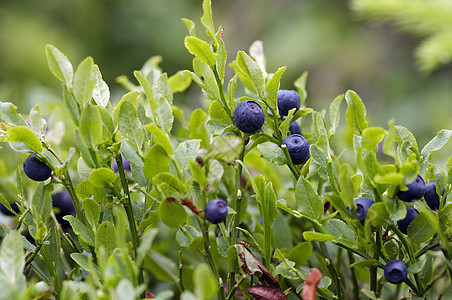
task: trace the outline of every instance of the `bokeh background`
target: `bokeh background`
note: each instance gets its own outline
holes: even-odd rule
[[[446,66],[429,73],[422,72],[414,57],[415,49],[423,38],[400,30],[394,21],[374,22],[370,15],[356,9],[358,1],[332,0],[212,0],[215,24],[224,26],[229,62],[233,60],[237,50],[247,50],[254,40],[263,40],[269,72],[283,65],[289,66],[282,79],[282,88],[293,88],[293,81],[305,71],[309,72],[307,84],[308,94],[307,105],[318,110],[327,109],[330,101],[348,89],[356,90],[366,104],[371,125],[387,127],[387,120],[395,119],[396,123],[407,127],[415,134],[421,147],[442,128],[452,128],[452,80],[452,69]],[[184,49],[183,40],[187,32],[181,18],[189,18],[199,23],[202,0],[106,0],[102,1],[80,0],[30,0],[12,1],[0,0],[0,100],[14,102],[21,113],[27,114],[32,105],[62,96],[59,83],[48,70],[44,48],[47,43],[53,44],[66,54],[75,67],[85,56],[92,56],[98,65],[113,94],[113,100],[118,100],[124,91],[115,79],[120,75],[128,75],[131,79],[133,70],[139,69],[149,57],[160,54],[163,58],[162,67],[170,76],[179,70],[191,68],[192,56]],[[196,108],[199,88],[194,85],[186,92],[178,95],[176,101]]]

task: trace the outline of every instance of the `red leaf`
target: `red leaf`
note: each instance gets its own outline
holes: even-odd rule
[[[256,300],[286,300],[287,298],[286,296],[279,287],[271,286],[256,285],[256,286],[249,287],[247,290]]]
[[[318,283],[319,283],[322,278],[322,274],[321,273],[317,268],[313,268],[308,274],[305,280],[305,283],[303,288],[302,295],[303,300],[315,300],[315,296]]]

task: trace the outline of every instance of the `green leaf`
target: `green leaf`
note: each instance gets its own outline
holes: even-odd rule
[[[280,67],[275,73],[268,81],[265,87],[267,100],[267,104],[275,110],[276,110],[277,106],[277,93],[280,87],[280,81],[283,74],[287,68],[285,65],[284,67]]]
[[[333,135],[334,135],[339,124],[340,118],[340,107],[342,102],[344,98],[344,94],[337,96],[331,103],[329,107],[329,116],[330,126],[328,131],[328,135],[330,139]]]
[[[218,284],[209,267],[206,263],[200,263],[196,268],[193,275],[194,287],[194,291],[198,299],[203,300],[208,300],[213,299],[216,295],[218,288]],[[204,2],[210,2],[209,0]]]
[[[24,256],[23,243],[20,235],[17,231],[11,230],[6,236],[3,240],[1,245],[0,254],[0,268],[1,272],[4,276],[9,282],[15,284],[20,278],[24,277],[23,272],[25,265],[25,260]]]
[[[74,78],[74,82],[72,91],[77,101],[81,107],[85,106],[91,99],[93,95],[93,91],[95,86],[97,82],[97,79],[93,70],[94,64],[92,57],[88,57],[82,61],[79,65],[75,73]]]
[[[435,226],[433,225],[439,221],[432,219],[436,217],[434,217],[425,212],[421,211],[419,215],[409,224],[407,232],[409,239],[416,243],[421,243],[425,242],[431,238],[436,232]]]
[[[185,18],[180,19],[182,20],[186,27],[190,35],[196,35],[195,30],[195,22],[192,21],[192,20]]]
[[[362,260],[355,263],[349,265],[349,267],[354,268],[367,268],[373,266],[378,266],[379,262],[377,260],[373,259],[368,259],[370,260]]]
[[[105,108],[109,102],[110,98],[110,91],[108,86],[104,80],[102,79],[102,75],[98,66],[94,64],[93,70],[96,81],[93,91],[92,96],[97,105],[98,105]]]
[[[144,164],[143,160],[142,159],[137,153],[135,149],[126,141],[122,141],[121,143],[120,150],[124,157],[128,160],[130,164],[138,167],[143,168]]]
[[[194,36],[187,36],[184,41],[184,44],[188,51],[202,61],[212,67],[215,65],[217,58],[217,54],[215,53],[211,50],[211,46],[206,42]]]
[[[140,244],[137,251],[137,255],[136,262],[137,266],[140,266],[144,259],[146,255],[151,249],[154,238],[156,237],[158,233],[158,229],[156,228],[152,228],[152,229],[145,231],[143,235],[141,237]]]
[[[68,221],[71,225],[72,228],[74,232],[82,241],[90,246],[95,246],[95,239],[94,232],[89,228],[82,223],[82,222],[70,215],[67,215],[63,217],[63,219]]]
[[[314,162],[320,166],[319,172],[319,176],[324,179],[327,179],[328,175],[327,162],[327,154],[320,147],[313,143],[310,147],[310,154],[313,159]]]
[[[69,255],[78,265],[89,272],[95,272],[99,279],[103,281],[104,277],[103,273],[99,270],[98,266],[92,261],[92,259],[81,253],[73,253]]]
[[[50,215],[50,213],[52,209],[52,201],[47,193],[48,185],[44,185],[44,183],[40,182],[37,186],[33,194],[32,203],[32,205],[36,212],[38,216],[38,219],[41,219],[44,223]]]
[[[160,144],[166,151],[169,155],[173,155],[174,154],[172,146],[170,140],[169,136],[160,128],[154,123],[151,123],[143,126],[148,131],[152,133],[154,138],[153,139],[154,142]]]
[[[157,144],[150,148],[146,156],[144,164],[144,169],[143,167],[144,174],[150,182],[154,176],[161,172],[169,172],[170,161],[167,153],[161,145]]]
[[[409,144],[412,150],[416,155],[416,156],[418,160],[420,155],[418,145],[416,139],[412,133],[406,128],[402,126],[397,125],[393,128],[395,128],[395,134],[394,139],[399,145],[399,147],[407,143]]]
[[[177,147],[174,153],[175,159],[181,170],[181,172],[183,172],[187,169],[189,165],[189,161],[194,160],[197,156],[200,146],[200,140],[189,140],[187,141],[181,142]]]
[[[28,126],[28,125],[22,116],[16,112],[17,108],[15,105],[9,102],[0,102],[0,121],[12,126]]]
[[[329,234],[320,233],[316,232],[306,231],[304,232],[303,233],[303,238],[308,241],[314,240],[315,241],[319,242],[334,241],[335,239],[335,237]]]
[[[224,30],[225,29],[220,26],[217,32],[216,37],[216,41],[218,45],[217,50],[218,57],[217,58],[216,68],[218,73],[219,79],[223,82],[225,75],[225,71],[227,60],[227,53],[225,48],[224,39]]]
[[[63,99],[66,106],[75,125],[77,126],[79,125],[80,111],[80,106],[72,94],[65,85],[64,87],[63,85]]]
[[[74,136],[79,150],[84,163],[90,168],[93,169],[95,166],[89,151],[82,140],[80,133],[78,129],[75,129],[74,132]]]
[[[265,221],[272,223],[275,221],[278,216],[278,212],[276,204],[276,201],[277,197],[275,192],[273,186],[272,182],[268,182],[265,187],[264,197],[263,199],[262,206],[263,212],[262,210],[262,215],[265,215]]]
[[[112,169],[103,167],[104,168],[99,168],[92,171],[89,175],[89,179],[92,184],[97,187],[108,187],[116,180],[118,176]]]
[[[300,177],[296,185],[295,190],[295,197],[297,202],[298,210],[303,214],[313,219],[320,220],[321,216],[323,213],[323,203],[321,199],[317,193],[314,189],[311,183],[304,177]]]
[[[178,201],[169,201],[165,198],[159,205],[158,211],[160,218],[165,225],[172,228],[180,228],[187,222],[188,215],[181,203]]]
[[[233,161],[239,158],[244,146],[243,141],[240,137],[232,136],[225,135],[227,136],[220,136],[214,140],[208,153],[210,157],[227,162]]]
[[[272,142],[266,142],[261,144],[257,145],[258,151],[262,154],[263,158],[267,160],[272,163],[279,165],[285,165],[286,163],[286,158],[283,151],[281,147],[276,144]]]
[[[218,87],[216,82],[214,73],[209,65],[199,59],[195,58],[193,61],[193,70],[197,77],[192,77],[195,82],[209,95],[212,100],[220,101],[220,96]]]
[[[287,259],[294,261],[297,267],[303,266],[309,259],[311,255],[313,250],[313,246],[311,242],[301,242],[296,245],[296,246],[292,248],[287,256]]]
[[[366,117],[366,109],[360,97],[354,92],[354,91],[350,90],[346,92],[345,97],[348,107],[346,113],[346,119],[349,127],[355,134],[360,135],[362,134],[363,130],[367,128],[368,124]]]
[[[97,228],[97,227],[99,220],[100,212],[100,208],[96,201],[93,200],[89,198],[87,198],[83,200],[82,207],[85,215],[88,222],[91,226],[93,228]],[[77,189],[79,189],[79,186],[77,186]]]
[[[152,250],[147,254],[145,260],[145,265],[158,279],[171,282],[177,284],[177,274],[176,272],[177,268],[176,264],[172,260],[165,256],[164,256],[156,251]]]
[[[100,247],[104,247],[108,254],[112,253],[115,248],[116,248],[115,235],[115,230],[114,226],[109,222],[111,221],[104,221],[97,229],[95,236],[95,241],[96,249],[99,249]]]
[[[80,124],[80,133],[82,140],[86,147],[93,149],[95,149],[97,145],[101,142],[102,138],[102,119],[99,111],[96,106],[88,105],[83,110],[81,115]]]
[[[205,168],[201,167],[196,161],[190,161],[189,164],[190,172],[194,180],[199,184],[202,189],[206,187],[207,184],[207,180],[205,172]]]
[[[190,139],[200,139],[201,141],[201,145],[203,148],[207,148],[207,147],[210,143],[210,137],[208,131],[207,133],[206,125],[207,113],[205,113],[201,108],[197,108],[199,109],[194,110],[190,118],[189,125]]]
[[[439,150],[449,141],[452,135],[452,130],[441,129],[437,134],[432,140],[428,142],[426,146],[421,150],[421,155],[424,156],[424,160],[428,161],[432,152]]]
[[[71,88],[74,74],[72,65],[66,56],[62,52],[52,45],[48,44],[46,46],[46,53],[48,65],[50,70],[56,78],[66,84],[68,88]]]
[[[220,102],[216,101],[212,101],[209,106],[208,114],[211,120],[213,120],[226,125],[232,125],[232,121],[231,119],[226,112],[223,106]]]
[[[158,105],[153,111],[155,121],[160,127],[164,131],[169,135],[173,124],[174,118],[171,105],[173,98],[172,92],[167,80],[167,75],[168,74],[164,73],[156,80],[153,86],[153,92],[154,98]]]
[[[152,182],[156,184],[159,184],[166,183],[178,191],[183,195],[185,194],[186,187],[185,187],[184,183],[180,181],[177,177],[170,173],[166,172],[161,172],[152,178]]]
[[[242,51],[238,51],[236,60],[239,68],[242,73],[251,80],[256,91],[261,99],[263,98],[265,89],[264,78],[261,70],[254,59],[244,52]]]
[[[339,219],[332,219],[327,222],[327,223],[325,227],[328,232],[332,235],[338,239],[341,238],[345,238],[351,240],[355,240],[356,236],[355,232],[343,221]]]
[[[27,126],[19,126],[10,128],[7,132],[7,136],[10,147],[14,150],[19,152],[24,153],[34,152],[41,153],[43,149],[41,142],[35,133]]]
[[[204,0],[202,6],[203,10],[203,14],[200,20],[203,25],[206,29],[207,34],[213,39],[215,39],[215,30],[212,15],[211,0]]]
[[[168,78],[168,83],[171,89],[173,94],[178,92],[182,92],[186,90],[191,84],[192,80],[191,81],[191,77],[187,76],[185,72],[183,71],[178,71],[177,73]]]
[[[301,102],[301,107],[304,107],[307,96],[306,83],[308,75],[308,72],[305,71],[305,72],[295,80],[294,85],[297,89],[298,92],[300,96]]]
[[[378,146],[378,145],[383,139],[387,132],[383,128],[379,127],[370,127],[363,130],[362,135],[362,146],[364,151],[376,153]]]
[[[121,104],[119,111],[119,130],[124,137],[128,140],[128,144],[133,147],[136,151],[140,152],[144,141],[144,133],[142,129],[142,125],[137,115],[137,112],[134,106],[129,102],[126,101]]]
[[[39,104],[35,104],[31,109],[29,115],[29,126],[32,130],[38,137],[40,139],[42,139],[43,134],[45,134],[46,128],[47,125],[45,120],[42,117],[42,110]]]

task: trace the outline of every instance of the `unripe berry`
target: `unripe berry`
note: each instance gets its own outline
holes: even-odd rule
[[[204,215],[207,220],[208,221],[214,224],[217,224],[225,221],[227,217],[228,213],[228,209],[226,201],[222,199],[213,199],[207,203],[204,209]]]

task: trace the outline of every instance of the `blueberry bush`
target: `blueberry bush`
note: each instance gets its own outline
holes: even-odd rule
[[[26,119],[11,102],[0,102],[1,141],[23,156],[24,162],[2,179],[2,241],[0,251],[0,299],[254,299],[393,299],[397,298],[428,299],[451,296],[452,254],[451,232],[452,206],[445,200],[452,188],[452,157],[441,164],[432,159],[432,154],[444,147],[452,135],[452,130],[441,130],[423,147],[419,146],[414,135],[406,128],[389,121],[386,128],[370,126],[364,103],[355,91],[349,90],[335,98],[327,109],[316,111],[306,106],[306,72],[295,81],[290,96],[296,102],[281,106],[278,100],[281,79],[287,67],[268,72],[261,41],[253,42],[248,53],[240,50],[232,60],[226,52],[227,33],[214,25],[210,0],[203,0],[201,25],[184,18],[188,33],[183,43],[193,58],[193,70],[182,70],[170,76],[159,68],[160,57],[151,57],[130,79],[126,76],[118,77],[118,82],[129,91],[119,99],[112,96],[99,68],[89,56],[74,68],[67,57],[52,44],[45,49],[50,70],[62,86],[62,100],[54,105],[60,117],[43,118],[46,113],[39,104],[34,105]],[[188,114],[173,100],[194,82],[202,91],[203,105]],[[227,79],[227,68],[235,73]]]

